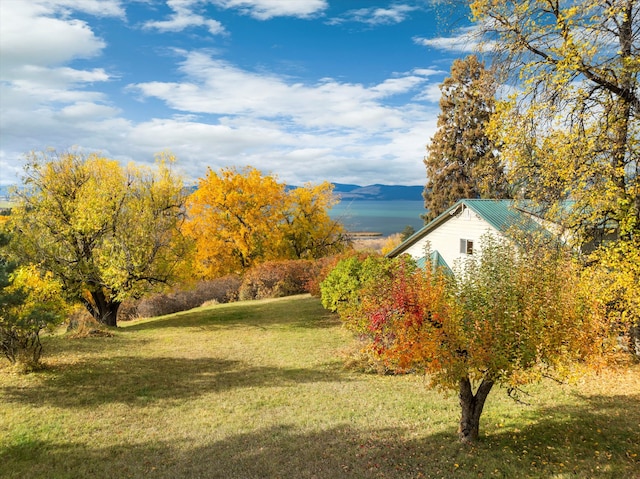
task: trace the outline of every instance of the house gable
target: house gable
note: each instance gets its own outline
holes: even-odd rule
[[[512,200],[462,199],[421,229],[392,251],[386,256],[394,257],[407,253],[417,260],[425,258],[426,250],[437,252],[449,267],[454,267],[457,262],[463,260],[470,254],[479,254],[482,247],[481,239],[488,233],[498,238],[512,238],[515,232],[551,234],[549,230],[543,226],[534,214],[521,208]]]
[[[500,224],[499,220],[500,216],[490,217],[490,221],[463,200],[459,202],[408,239],[401,245],[388,254],[389,257],[394,257],[404,254],[408,254],[417,260],[424,257],[427,249],[431,252],[437,251],[446,264],[452,267],[459,261],[465,259],[469,253],[478,254],[481,247],[481,238],[488,233],[501,237],[505,235],[495,226]]]

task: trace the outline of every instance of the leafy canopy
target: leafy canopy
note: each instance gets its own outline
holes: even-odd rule
[[[62,321],[67,306],[61,293],[62,285],[49,273],[41,274],[34,265],[20,266],[13,261],[7,247],[9,236],[5,231],[0,230],[0,351],[11,363],[18,363],[27,370],[38,367],[42,349],[39,336],[41,330],[55,325]]]
[[[501,1],[491,0],[473,0],[471,6],[483,29],[495,40],[490,43],[496,62],[502,64],[505,80],[516,79],[520,87],[511,99],[501,104],[493,121],[492,136],[501,148],[510,170],[512,180],[519,188],[521,195],[551,209],[556,218],[560,218],[560,203],[569,197],[577,203],[570,214],[562,218],[579,242],[600,241],[611,234],[627,237],[637,235],[640,212],[639,166],[640,100],[638,87],[640,31],[637,27],[640,5],[637,0],[583,0],[575,2],[558,2],[554,0]]]
[[[271,260],[284,259],[312,259],[343,250],[347,244],[343,227],[329,218],[327,211],[335,202],[330,184],[309,185],[288,191],[285,185],[277,181],[277,177],[264,175],[258,170],[249,166],[241,170],[234,168],[223,168],[218,173],[209,169],[205,178],[201,179],[197,190],[188,198],[188,222],[185,226],[185,232],[196,242],[196,273],[202,277],[211,278],[231,273],[241,273],[256,264]]]
[[[116,325],[117,310],[123,299],[140,297],[143,293],[177,279],[189,251],[188,244],[179,232],[184,213],[184,198],[181,181],[172,170],[173,157],[159,154],[155,169],[130,165],[123,167],[116,161],[93,154],[47,152],[30,154],[25,168],[24,187],[18,191],[18,204],[11,215],[15,233],[14,249],[28,262],[39,265],[62,282],[66,294],[72,299],[82,301],[96,319],[105,324]]]
[[[513,80],[518,87],[512,97],[500,103],[490,125],[490,136],[500,148],[511,180],[520,197],[536,203],[549,220],[559,223],[570,233],[568,237],[586,253],[594,252],[588,259],[591,268],[600,268],[599,276],[608,284],[602,299],[607,301],[612,315],[617,315],[628,328],[640,329],[640,310],[634,298],[640,280],[637,253],[640,231],[640,56],[640,0],[588,0],[568,1],[546,0],[471,0],[470,4],[479,26],[488,36],[490,49],[505,81]],[[573,207],[566,208],[568,199]]]

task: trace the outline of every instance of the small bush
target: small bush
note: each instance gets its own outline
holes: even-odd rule
[[[141,299],[136,309],[138,317],[150,317],[166,315],[190,309],[185,302],[181,300],[179,292],[171,292],[169,293],[158,293],[147,296],[145,298]]]
[[[387,274],[391,267],[393,260],[374,254],[357,254],[342,259],[333,267],[322,281],[320,285],[322,303],[325,308],[333,312],[340,312],[341,308],[347,308],[356,304],[358,300],[360,291],[367,282],[376,280]]]
[[[62,299],[62,285],[49,273],[42,273],[33,265],[23,266],[8,274],[8,264],[3,262],[0,274],[0,351],[10,363],[19,365],[24,371],[35,370],[41,367],[40,360],[42,352],[42,347],[39,336],[41,331],[55,326],[61,323],[68,306]]]
[[[315,274],[315,262],[311,260],[285,260],[283,261],[272,261],[263,263],[252,268],[246,273],[239,291],[239,300],[249,300],[288,296],[308,292],[308,282]]]
[[[141,301],[137,300],[125,300],[121,305],[118,310],[118,314],[117,318],[118,322],[123,321],[129,321],[138,318],[138,307]]]
[[[42,347],[39,336],[40,328],[34,328],[30,329],[24,328],[8,328],[3,326],[0,330],[0,349],[8,360],[23,372],[35,371],[41,368],[40,359],[42,351]]]
[[[239,295],[239,291],[242,281],[240,277],[236,275],[228,275],[223,277],[198,283],[195,290],[199,293],[198,301],[200,301],[200,306],[206,302],[214,301],[218,303],[226,303],[236,301]]]
[[[307,291],[313,296],[320,297],[321,293],[320,286],[321,283],[344,255],[335,255],[316,260],[314,263],[313,273],[308,280],[306,286]]]
[[[371,255],[376,255],[377,253],[359,250],[360,251],[352,250],[336,255],[330,256],[316,260],[313,276],[309,280],[307,284],[307,289],[310,294],[316,297],[321,297],[321,284],[336,266],[341,261],[350,258],[357,258],[362,261]]]
[[[181,288],[165,293],[151,295],[138,301],[135,308],[135,317],[150,317],[171,314],[195,308],[211,302],[225,303],[237,300],[241,281],[240,277],[233,275],[229,275],[217,279],[200,282],[189,288]],[[132,314],[127,308],[127,313],[131,318]]]

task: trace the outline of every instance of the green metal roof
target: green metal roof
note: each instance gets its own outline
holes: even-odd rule
[[[538,232],[546,235],[550,233],[532,218],[537,213],[523,209],[522,204],[512,200],[474,199],[462,199],[449,208],[386,255],[390,257],[394,257],[438,227],[442,223],[455,214],[461,208],[465,206],[472,210],[498,231],[506,235],[515,231],[530,233]]]
[[[435,270],[439,269],[446,274],[452,275],[454,273],[440,254],[437,250],[430,253],[430,263]],[[424,269],[427,264],[427,256],[420,258],[416,260],[416,264],[419,268]]]
[[[459,201],[475,212],[497,230],[502,233],[506,234],[514,228],[522,231],[528,232],[541,231],[540,225],[531,218],[531,214],[527,213],[516,207],[516,203],[512,200],[467,199]]]

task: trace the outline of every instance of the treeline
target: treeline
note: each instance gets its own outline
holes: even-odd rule
[[[188,194],[174,168],[175,159],[169,155],[159,155],[154,168],[129,165],[123,167],[117,161],[94,154],[44,152],[31,154],[26,165],[24,185],[14,195],[15,205],[9,218],[4,222],[0,264],[0,348],[9,361],[37,365],[40,355],[39,332],[45,327],[57,324],[69,315],[70,305],[81,304],[98,324],[116,327],[122,305],[128,310],[127,316],[165,314],[200,305],[204,302],[259,298],[304,292],[313,281],[314,261],[348,250],[350,242],[342,225],[329,217],[328,210],[336,201],[328,182],[289,189],[274,176],[264,175],[254,168],[209,170],[193,194]]]

